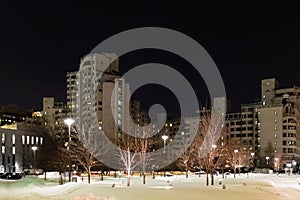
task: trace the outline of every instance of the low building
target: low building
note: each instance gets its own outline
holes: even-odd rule
[[[45,152],[49,152],[45,147],[45,142],[47,137],[46,132],[43,132],[41,128],[36,126],[31,126],[24,123],[20,123],[18,124],[14,124],[0,128],[1,146],[1,158],[0,173],[10,172],[15,173],[21,173],[25,169],[38,169],[43,168],[43,156],[45,159]],[[48,147],[50,146],[48,143]]]

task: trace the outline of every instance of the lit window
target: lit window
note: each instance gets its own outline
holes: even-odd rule
[[[23,146],[25,143],[25,137],[26,136],[22,135],[22,142]]]
[[[39,142],[39,137],[36,137],[36,144],[40,143]]]
[[[13,145],[12,149],[12,153],[14,156],[15,152],[15,147]]]
[[[6,143],[5,142],[5,135],[6,134],[2,133],[2,144]]]
[[[13,134],[12,137],[12,144],[15,144],[15,134]]]
[[[2,146],[2,154],[5,154],[5,146]]]
[[[30,138],[31,137],[27,136],[27,144],[31,143],[30,142]]]
[[[43,137],[40,137],[40,143],[42,146],[43,142]]]
[[[31,143],[33,146],[34,142],[34,136],[32,136],[31,139]]]

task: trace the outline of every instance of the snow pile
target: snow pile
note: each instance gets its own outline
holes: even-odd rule
[[[70,200],[116,200],[116,198],[114,197],[105,197],[97,196],[92,193],[91,193],[87,196],[75,197]]]

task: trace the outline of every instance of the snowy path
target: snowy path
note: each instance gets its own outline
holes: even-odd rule
[[[190,176],[188,180],[184,176],[162,177],[156,177],[156,179],[152,179],[148,176],[146,185],[141,184],[142,181],[140,177],[132,177],[132,187],[126,188],[126,178],[106,178],[104,182],[94,179],[91,185],[85,183],[67,183],[63,185],[58,185],[57,181],[51,182],[42,180],[35,178],[26,178],[17,182],[6,183],[0,182],[0,199],[50,199],[55,200],[66,199],[70,199],[81,196],[87,196],[92,193],[97,196],[114,197],[118,200],[159,200],[164,199],[181,200],[208,199],[212,200],[216,199],[229,200],[265,200],[266,198],[274,200],[291,200],[298,199],[300,195],[300,186],[299,184],[300,176],[284,176],[253,174],[248,177],[244,176],[239,176],[235,179],[230,175],[221,182],[226,185],[226,189],[222,189],[222,185],[217,184],[221,177],[216,177],[214,186],[205,187],[205,177]],[[116,187],[111,187],[114,183]]]

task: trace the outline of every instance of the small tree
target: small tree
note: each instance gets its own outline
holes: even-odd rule
[[[131,145],[135,147],[133,148],[137,155],[137,161],[138,159],[140,169],[142,173],[143,180],[143,184],[147,183],[146,182],[146,169],[152,159],[151,156],[153,154],[149,153],[152,149],[155,142],[154,138],[152,137],[155,130],[153,128],[146,126],[143,127],[140,127],[138,130],[139,137],[134,140],[135,145]]]
[[[75,147],[73,150],[73,154],[78,162],[82,165],[87,172],[88,174],[88,183],[90,183],[91,177],[91,168],[97,165],[100,165],[100,162],[95,158],[99,158],[102,154],[103,156],[107,151],[107,143],[106,143],[102,140],[100,140],[99,134],[96,130],[96,129],[92,127],[88,129],[86,130],[88,131],[82,130],[84,131],[78,131],[78,140],[79,141],[75,142]]]
[[[281,162],[282,158],[280,157],[283,157],[279,154],[275,155],[275,156],[273,160],[273,163],[274,171],[279,172],[281,166]]]
[[[122,141],[122,143],[119,149],[119,153],[118,155],[120,159],[122,167],[123,165],[124,167],[127,172],[127,187],[131,186],[130,185],[131,179],[131,173],[136,166],[140,164],[137,162],[135,162],[136,157],[138,156],[137,149],[137,139],[132,137],[133,136],[126,135]]]
[[[200,124],[197,142],[196,146],[198,151],[197,156],[201,163],[205,166],[206,172],[206,185],[209,186],[209,173],[211,178],[211,185],[214,185],[214,177],[215,167],[217,166],[220,159],[223,146],[221,141],[222,135],[226,134],[223,127],[224,121],[223,117],[218,113],[213,111],[212,113],[206,113],[202,118]]]
[[[182,137],[181,140],[180,148],[176,153],[179,157],[177,161],[177,165],[181,168],[183,168],[185,171],[186,178],[188,178],[188,173],[189,169],[193,166],[196,160],[195,157],[196,148],[195,147],[195,141],[191,146],[189,139],[189,135],[187,135],[183,133],[181,137]]]

